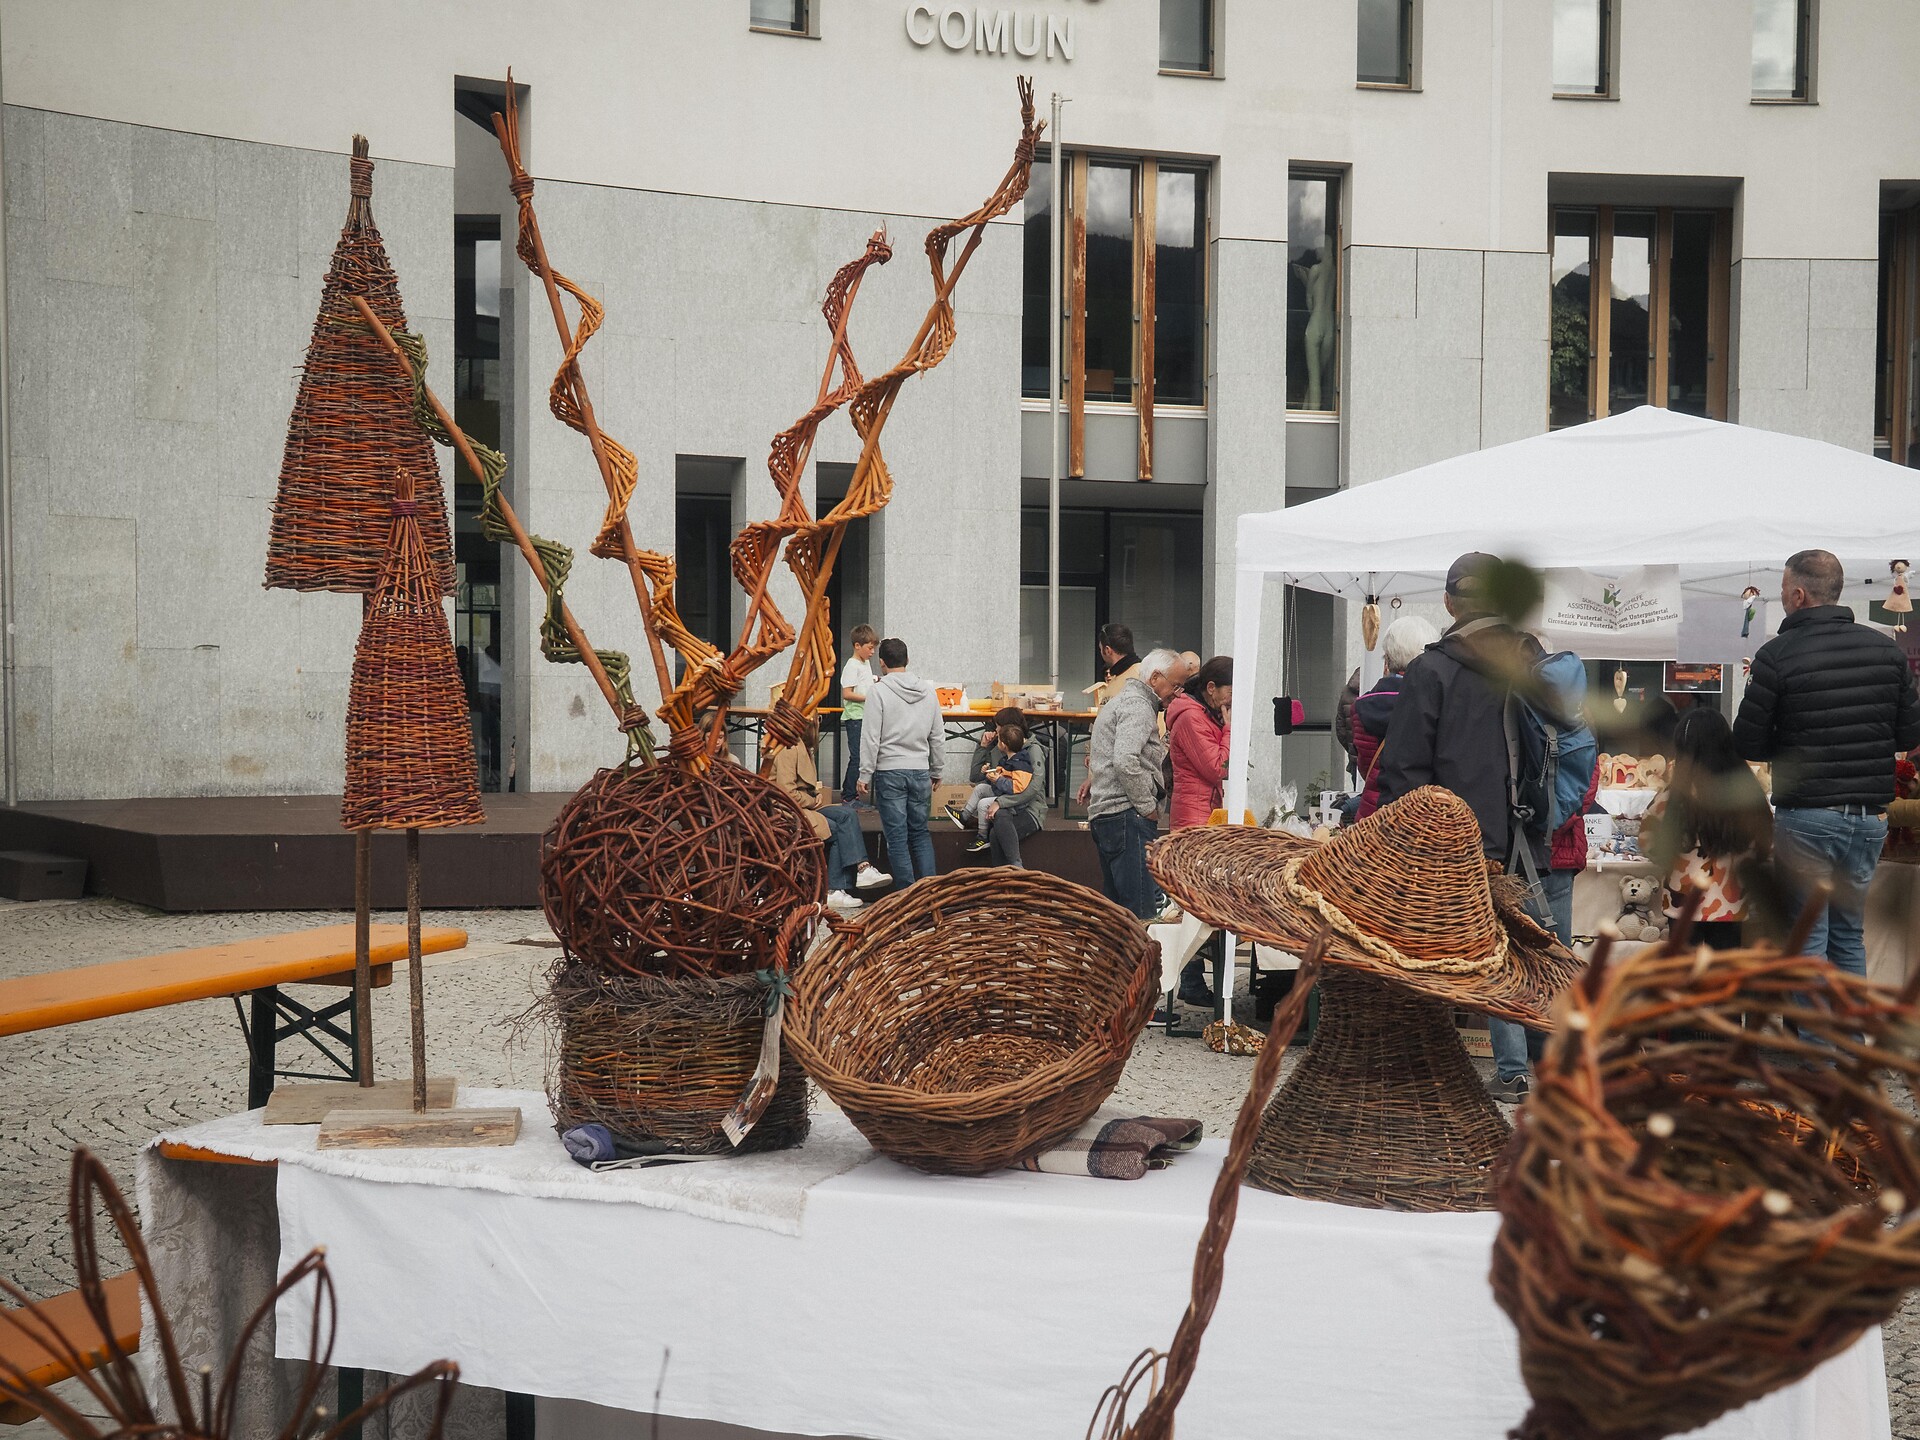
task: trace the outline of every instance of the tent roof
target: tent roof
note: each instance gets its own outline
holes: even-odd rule
[[[1575,567],[1613,575],[1641,565],[1678,564],[1688,593],[1737,597],[1749,582],[1772,594],[1785,558],[1801,548],[1825,548],[1840,558],[1848,571],[1850,595],[1886,594],[1889,561],[1920,555],[1920,473],[1832,444],[1642,406],[1622,415],[1456,457],[1279,511],[1241,516],[1238,533],[1238,569],[1280,575],[1306,588],[1358,598],[1370,593],[1437,600],[1447,566],[1461,553],[1482,549],[1541,568]]]

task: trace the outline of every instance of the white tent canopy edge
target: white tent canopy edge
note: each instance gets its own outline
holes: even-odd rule
[[[1463,455],[1279,511],[1242,515],[1238,523],[1234,639],[1237,687],[1244,696],[1264,694],[1257,670],[1265,582],[1270,578],[1341,597],[1439,601],[1447,568],[1463,552],[1484,550],[1543,569],[1577,568],[1612,576],[1643,565],[1677,565],[1686,595],[1736,600],[1749,583],[1776,596],[1784,558],[1802,548],[1824,548],[1837,555],[1847,570],[1849,599],[1885,596],[1892,559],[1920,559],[1920,474],[1829,443],[1643,407],[1622,415]],[[1237,818],[1246,807],[1251,729],[1265,717],[1251,704],[1231,732],[1227,811]]]

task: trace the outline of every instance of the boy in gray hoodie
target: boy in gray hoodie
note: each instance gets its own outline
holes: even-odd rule
[[[908,650],[903,640],[890,637],[881,641],[877,653],[883,676],[868,689],[860,746],[858,790],[877,806],[896,887],[937,873],[928,822],[934,784],[940,780],[945,739],[944,723],[934,687],[907,672]]]

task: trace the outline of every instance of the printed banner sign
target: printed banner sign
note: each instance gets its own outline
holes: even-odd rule
[[[1545,570],[1541,620],[1541,635],[1549,650],[1569,649],[1586,658],[1622,660],[1676,660],[1682,605],[1678,566],[1647,566],[1611,578],[1576,569]]]

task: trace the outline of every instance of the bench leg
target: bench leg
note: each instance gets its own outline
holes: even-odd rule
[[[337,1372],[337,1392],[338,1416],[343,1419],[364,1404],[365,1374],[363,1369],[354,1367],[338,1367]],[[341,1440],[361,1440],[361,1426],[357,1423],[344,1433]]]
[[[506,1440],[535,1440],[536,1428],[535,1401],[533,1395],[517,1392],[504,1392]]]
[[[247,1041],[249,1056],[249,1109],[265,1106],[278,1077],[323,1080],[358,1080],[357,1009],[352,995],[316,1010],[282,993],[277,987],[265,987],[249,993],[251,1017],[238,996],[233,997]],[[305,1072],[277,1067],[276,1043],[296,1036],[305,1038],[334,1069],[326,1073]]]

